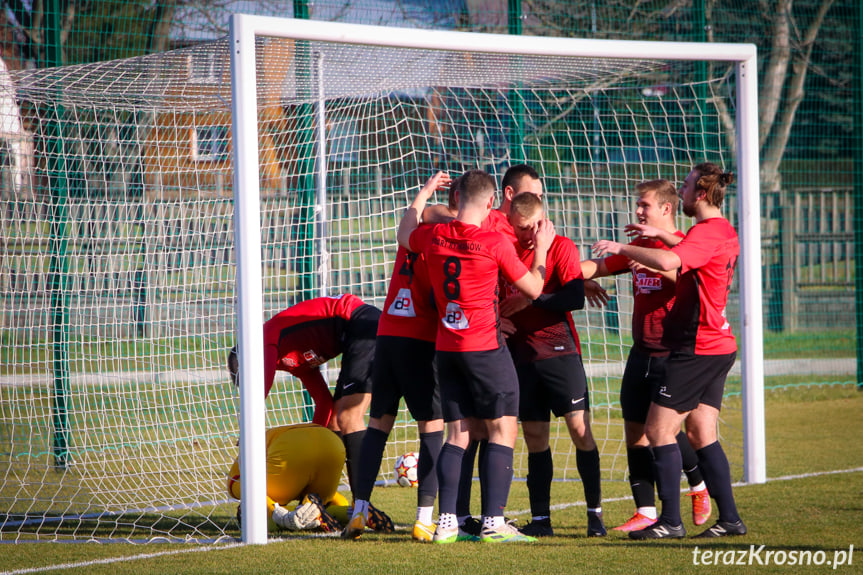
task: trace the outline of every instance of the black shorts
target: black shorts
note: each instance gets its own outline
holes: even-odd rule
[[[658,387],[664,383],[665,377],[667,356],[651,356],[648,352],[632,347],[629,354],[621,383],[620,397],[623,419],[630,422],[645,423],[651,402]]]
[[[341,358],[341,367],[334,393],[334,401],[341,397],[361,393],[372,393],[372,371],[378,323],[381,313],[379,309],[368,304],[364,304],[353,311],[343,333],[343,352]]]
[[[689,351],[684,352],[672,352],[667,359],[665,381],[656,389],[653,400],[656,404],[683,412],[691,411],[701,404],[706,404],[717,409],[721,408],[726,377],[736,358],[736,351],[730,354],[713,356],[705,355],[696,355]]]
[[[589,411],[589,397],[585,372],[580,354],[573,353],[528,363],[517,367],[520,394],[519,401],[519,418],[523,421],[549,421],[552,412],[557,418],[574,411]]]
[[[505,416],[517,416],[519,403],[518,380],[508,349],[504,346],[494,350],[484,351],[458,352],[436,351],[436,362],[442,402],[444,419],[448,422],[471,417],[482,419],[495,419]]]
[[[440,394],[436,381],[434,371],[435,343],[406,337],[386,336],[378,336],[376,343],[370,416],[376,418],[386,415],[397,415],[402,396],[412,416],[416,421],[428,421],[442,418]]]

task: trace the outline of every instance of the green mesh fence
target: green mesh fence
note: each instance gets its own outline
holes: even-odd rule
[[[229,14],[234,12],[380,25],[533,35],[617,39],[749,42],[759,47],[761,151],[763,178],[765,327],[776,334],[811,330],[830,331],[851,344],[845,350],[849,359],[855,355],[854,334],[858,314],[848,312],[854,308],[854,163],[860,147],[854,136],[860,101],[855,96],[860,74],[851,55],[857,50],[859,5],[851,0],[779,0],[755,3],[743,0],[695,0],[691,2],[596,2],[448,0],[187,1],[183,2],[107,0],[83,2],[53,0],[46,2],[5,2],[0,24],[3,59],[8,69],[76,64],[124,58],[184,47],[226,35]],[[6,145],[3,151],[7,165],[14,154]]]
[[[66,464],[69,435],[81,432],[65,420],[72,409],[100,428],[102,419],[131,417],[152,435],[145,447],[116,438],[117,450],[138,450],[118,463],[102,461],[110,475],[116,466],[134,467],[147,450],[184,468],[206,442],[222,457],[201,464],[214,486],[221,480],[222,458],[233,456],[235,398],[227,388],[205,398],[199,388],[151,387],[141,393],[138,382],[119,381],[116,406],[87,394],[79,405],[67,400],[69,385],[101,387],[80,374],[121,372],[160,357],[157,371],[207,369],[205,383],[224,380],[222,351],[232,344],[230,309],[232,299],[230,173],[217,163],[226,158],[229,127],[221,111],[164,136],[177,142],[180,129],[193,133],[197,159],[214,162],[195,185],[209,190],[191,214],[171,203],[185,190],[183,166],[176,167],[176,181],[150,182],[135,160],[141,142],[162,137],[144,112],[118,108],[81,115],[60,106],[50,110],[22,105],[20,124],[5,122],[0,131],[0,197],[4,219],[0,265],[0,366],[0,449],[6,462],[34,456],[61,470]],[[585,2],[449,0],[182,1],[4,2],[0,22],[3,64],[13,74],[32,68],[77,65],[190,48],[181,63],[204,85],[226,73],[217,60],[197,59],[194,47],[226,36],[229,16],[233,12],[392,26],[561,37],[754,43],[759,49],[765,371],[767,388],[861,382],[859,342],[863,275],[857,268],[863,237],[863,192],[856,166],[862,165],[861,8],[855,0],[764,1],[728,0]],[[347,247],[330,263],[348,271],[333,284],[380,300],[388,270],[382,228],[391,229],[405,198],[380,196],[383,188],[407,189],[403,173],[341,170],[332,176],[343,200],[333,236]],[[287,164],[272,169],[264,231],[270,259],[295,261],[296,277],[268,288],[289,298],[314,290],[309,275],[316,264],[308,249],[314,180],[309,167]],[[599,186],[611,198],[631,184],[632,173],[621,167],[632,159],[664,148],[648,141],[650,126],[634,113],[631,129],[612,124],[621,112],[610,99],[585,103],[579,122],[595,124],[596,138],[613,131],[619,141],[612,147],[616,165]],[[553,136],[520,151],[546,178],[552,212],[579,195],[580,173],[593,161],[589,143],[562,158]],[[120,302],[108,314],[102,347],[77,345],[68,330],[69,295],[102,291]],[[167,404],[175,407],[186,444],[168,443],[144,406],[147,394],[172,396]],[[334,153],[346,164],[375,149],[371,143],[352,148],[353,130],[347,120],[334,122]],[[220,318],[211,341],[173,330],[171,321],[181,310],[198,312],[200,324]],[[669,148],[694,150],[684,119],[668,113]],[[25,404],[47,423],[33,431],[40,441],[35,449],[24,439],[25,429],[13,424]],[[668,88],[657,80],[643,96],[655,116],[672,97]],[[596,321],[619,349],[627,346],[613,311]],[[179,247],[190,229],[202,244],[194,261],[179,261]],[[305,399],[291,393],[275,396],[275,409],[293,409]],[[706,63],[694,73],[709,87],[723,72]],[[87,489],[70,474],[56,484],[57,494]],[[199,429],[194,417],[202,404],[215,414],[208,429]],[[122,253],[125,263],[96,268],[96,256]],[[516,97],[522,118],[538,113],[536,102]],[[706,132],[723,133],[722,112],[708,116]],[[696,82],[691,100],[721,103]],[[167,303],[161,323],[148,314],[155,298]],[[276,117],[266,128],[277,147],[283,120]],[[655,175],[680,179],[684,159]],[[504,138],[483,142],[486,155],[508,146]],[[569,237],[578,237],[581,220],[561,222]],[[383,224],[363,221],[366,211],[389,214]],[[73,122],[93,131],[64,138]],[[139,202],[154,185],[162,195],[151,203]],[[66,254],[87,253],[91,262],[71,263]],[[129,242],[112,246],[106,239],[119,231]],[[364,192],[356,205],[346,201],[349,189]],[[731,403],[739,392],[739,379],[728,382]],[[597,407],[615,406],[615,396],[610,392]],[[144,514],[152,512],[150,498],[138,503]],[[79,274],[81,283],[64,285],[70,274]],[[0,464],[0,472],[14,474],[13,465]],[[16,518],[29,518],[30,509],[21,507]],[[207,290],[193,287],[207,274]],[[223,532],[201,527],[202,537]],[[303,193],[284,199],[287,187]],[[78,461],[94,456],[85,446]],[[152,275],[141,262],[155,260]],[[483,112],[459,109],[472,119]],[[313,112],[298,110],[296,123]],[[176,270],[199,267],[187,277]],[[393,115],[387,103],[377,115]],[[194,223],[203,213],[209,227]],[[726,151],[734,144],[724,141],[716,146]],[[0,70],[0,87],[10,77]],[[344,119],[355,113],[345,104]],[[625,222],[613,220],[609,232]],[[76,449],[84,442],[72,435]]]

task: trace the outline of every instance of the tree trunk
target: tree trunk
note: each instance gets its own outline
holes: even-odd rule
[[[791,56],[790,35],[790,19],[792,7],[792,0],[777,0],[775,8],[775,15],[773,19],[772,36],[773,40],[759,98],[759,148],[763,148],[773,127],[776,116],[778,112]]]
[[[770,142],[770,146],[764,149],[761,171],[761,180],[765,191],[776,191],[781,189],[781,178],[779,172],[779,168],[790,137],[796,111],[803,100],[805,92],[804,88],[814,44],[827,13],[833,4],[835,0],[823,0],[814,18],[802,40],[802,52],[794,57],[792,68],[792,74],[784,106]]]
[[[159,53],[169,49],[170,29],[176,6],[176,0],[161,0],[156,3],[155,14],[148,31],[149,41],[149,49],[150,53]]]

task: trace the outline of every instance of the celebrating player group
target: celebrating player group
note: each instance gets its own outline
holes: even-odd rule
[[[665,179],[637,183],[636,222],[624,227],[632,242],[625,244],[603,240],[592,246],[594,259],[582,259],[574,242],[558,234],[543,210],[541,176],[527,164],[512,166],[502,179],[503,202],[495,209],[496,180],[482,170],[470,170],[454,179],[442,171],[430,177],[403,215],[398,230],[395,264],[382,311],[349,294],[300,302],[265,323],[265,394],[272,388],[275,370],[289,371],[300,379],[316,403],[312,422],[268,433],[268,506],[273,522],[288,529],[342,529],[343,538],[359,539],[365,530],[393,531],[392,520],[369,502],[402,397],[417,424],[419,436],[417,514],[411,535],[416,541],[444,544],[470,540],[491,543],[529,542],[554,534],[551,519],[552,454],[549,441],[551,416],[563,418],[576,449],[576,464],[584,486],[587,536],[606,536],[601,504],[600,455],[591,431],[589,391],[572,311],[607,302],[607,294],[592,278],[628,272],[634,281],[633,341],[620,388],[630,479],[636,512],[617,528],[636,540],[685,537],[680,508],[680,474],[685,471],[689,483],[694,525],[704,525],[712,515],[711,497],[719,513],[716,523],[696,537],[742,535],[747,532],[735,505],[727,459],[715,433],[726,376],[736,358],[736,343],[724,313],[739,249],[737,234],[719,210],[732,175],[707,162],[694,166],[678,191]],[[532,519],[519,530],[505,518],[519,421],[528,453],[528,487]],[[332,483],[346,461],[353,501],[347,512],[340,505]],[[320,373],[320,365],[341,354],[342,366],[333,400]],[[470,486],[477,451],[481,494],[480,519],[470,514]],[[695,223],[686,234],[675,229],[675,217],[679,202]],[[295,449],[310,461],[306,466],[279,465],[271,474],[269,462],[291,461],[290,449]],[[235,464],[228,483],[232,495],[238,496],[239,473]],[[284,441],[293,427],[304,439],[294,448]],[[437,191],[448,193],[448,204],[427,204]],[[233,349],[228,362],[236,384],[237,354]],[[336,432],[345,449],[331,445]],[[293,511],[286,511],[291,500],[300,502]],[[654,488],[663,506],[656,511]]]

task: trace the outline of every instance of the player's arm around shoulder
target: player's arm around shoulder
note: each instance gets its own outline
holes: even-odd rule
[[[420,189],[417,195],[402,217],[397,234],[398,243],[410,251],[410,237],[413,231],[419,226],[421,216],[428,200],[434,193],[437,189],[449,186],[451,182],[450,176],[446,172],[439,171],[427,181],[425,185]]]

